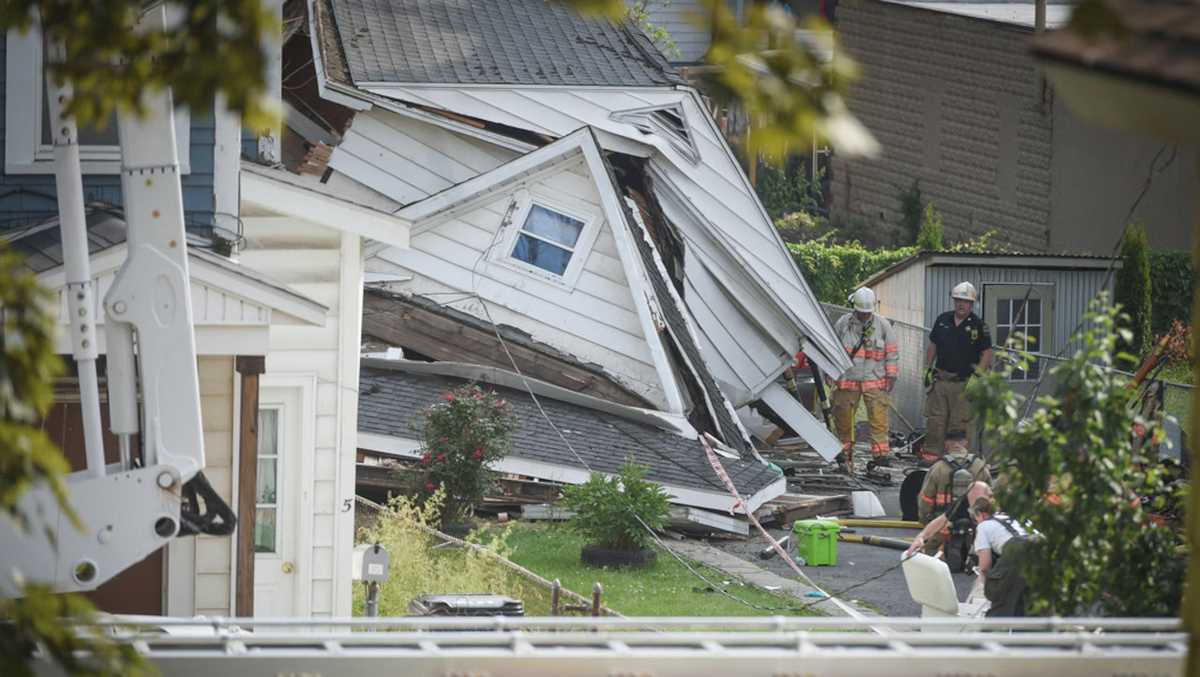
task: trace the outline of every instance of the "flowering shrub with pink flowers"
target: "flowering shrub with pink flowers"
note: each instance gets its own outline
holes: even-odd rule
[[[511,433],[515,424],[511,405],[493,391],[472,384],[457,388],[444,394],[438,402],[426,408],[423,413],[424,452],[419,462],[422,472],[421,490],[424,495],[431,495],[441,488],[445,495],[442,517],[442,524],[461,522],[470,517],[474,506],[480,501],[491,481],[491,472],[487,466],[507,455],[511,448]]]

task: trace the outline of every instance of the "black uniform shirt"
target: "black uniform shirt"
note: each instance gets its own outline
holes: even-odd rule
[[[969,377],[980,360],[981,353],[992,347],[992,341],[986,324],[974,313],[969,314],[960,324],[956,325],[953,311],[947,311],[938,317],[930,334],[930,339],[936,348],[936,368],[957,374],[964,378]]]

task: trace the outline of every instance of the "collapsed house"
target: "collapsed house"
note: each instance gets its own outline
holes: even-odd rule
[[[408,360],[464,362],[514,372],[596,401],[657,412],[661,431],[688,437],[697,462],[704,458],[697,433],[711,433],[745,460],[757,454],[735,411],[750,404],[765,407],[828,459],[840,449],[835,437],[777,382],[801,349],[827,374],[838,374],[848,366],[848,358],[697,91],[680,78],[646,37],[634,26],[581,16],[564,6],[535,0],[419,0],[413,1],[311,0],[306,31],[285,45],[284,96],[290,115],[283,161],[296,172],[348,178],[400,205],[394,215],[412,224],[408,248],[379,244],[367,247],[364,336],[373,343],[402,348]],[[370,381],[411,380],[406,370],[373,373]],[[369,422],[360,416],[360,450],[371,451]]]

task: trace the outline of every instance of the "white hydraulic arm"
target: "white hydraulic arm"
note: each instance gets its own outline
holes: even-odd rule
[[[73,351],[78,371],[87,467],[67,477],[70,502],[84,523],[82,531],[69,522],[46,487],[29,489],[19,506],[31,522],[27,530],[0,519],[0,597],[19,596],[21,582],[41,582],[61,591],[91,590],[155,551],[177,535],[231,533],[237,519],[211,488],[201,472],[205,466],[182,197],[170,90],[145,92],[142,115],[122,111],[118,116],[122,161],[121,183],[127,229],[127,257],[104,300],[110,430],[118,439],[120,462],[110,466],[105,463],[96,364],[95,302],[89,266],[77,132],[73,118],[61,115],[71,88],[56,86],[47,74],[65,269]],[[143,16],[142,30],[162,29],[165,11],[159,6]],[[134,462],[132,451],[135,435],[141,442],[141,462]]]

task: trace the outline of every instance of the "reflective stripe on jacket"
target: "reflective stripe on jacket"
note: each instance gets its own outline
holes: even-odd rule
[[[851,368],[841,375],[836,384],[838,388],[868,391],[886,389],[886,378],[897,378],[899,369],[898,344],[889,321],[875,313],[866,323],[866,334],[864,339],[864,326],[852,312],[838,319],[834,328],[852,362]]]

